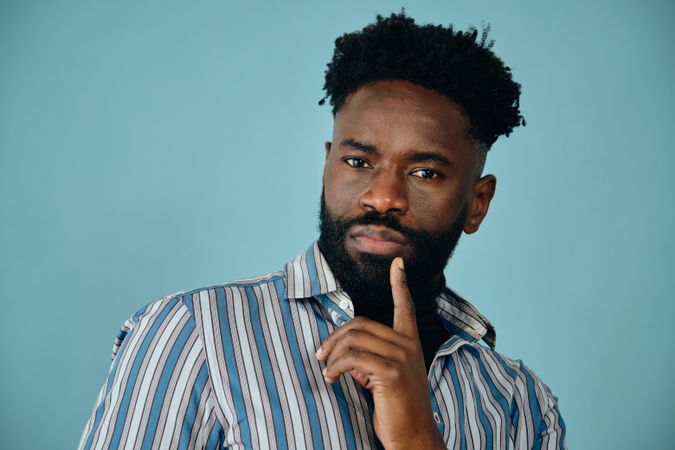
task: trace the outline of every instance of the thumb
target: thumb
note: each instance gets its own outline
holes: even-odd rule
[[[407,283],[403,260],[401,257],[396,257],[392,262],[390,269],[390,281],[394,306],[393,329],[398,332],[407,336],[414,338],[418,337],[418,333],[414,305]]]

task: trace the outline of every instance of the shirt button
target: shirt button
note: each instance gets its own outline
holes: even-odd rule
[[[348,301],[343,299],[343,300],[340,301],[339,305],[343,310],[348,308],[349,307],[349,303]]]

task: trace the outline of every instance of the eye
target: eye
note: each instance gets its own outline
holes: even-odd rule
[[[419,177],[428,180],[438,178],[440,175],[436,172],[432,170],[428,169],[417,169],[413,171],[412,170],[411,175]]]
[[[356,168],[368,168],[373,167],[364,160],[359,158],[349,157],[351,158],[345,158],[344,161],[350,166]]]

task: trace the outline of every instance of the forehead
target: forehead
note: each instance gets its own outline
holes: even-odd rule
[[[437,92],[406,81],[392,80],[375,82],[363,86],[349,96],[335,117],[334,134],[345,138],[354,137],[385,139],[400,144],[411,141],[419,141],[423,144],[444,148],[450,148],[473,143],[469,131],[469,122],[459,106]]]

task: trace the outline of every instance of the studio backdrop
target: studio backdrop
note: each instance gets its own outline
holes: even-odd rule
[[[497,176],[497,194],[479,233],[463,237],[446,271],[447,282],[468,298],[496,325],[497,350],[530,366],[559,397],[571,449],[620,450],[671,448],[675,419],[674,280],[675,63],[675,9],[669,1],[570,1],[554,3],[531,1],[164,2],[154,1],[4,1],[0,10],[0,449],[75,448],[108,370],[112,345],[121,324],[142,306],[169,293],[279,270],[318,237],[317,221],[325,141],[331,139],[331,107],[321,105],[323,77],[336,37],[403,8],[419,22],[481,27],[490,23],[495,52],[506,61],[522,88],[521,109],[528,125],[499,140],[490,151],[486,171]]]

